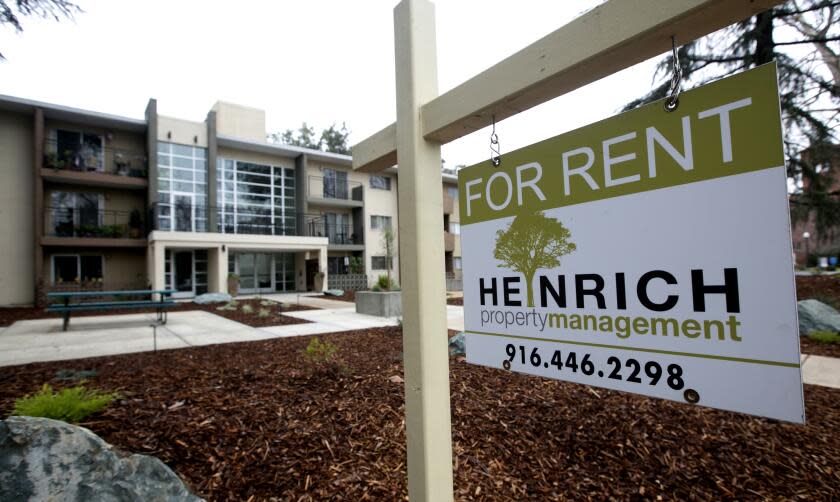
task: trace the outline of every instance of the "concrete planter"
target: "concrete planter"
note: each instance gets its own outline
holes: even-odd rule
[[[398,317],[402,315],[401,302],[401,291],[385,291],[381,292],[367,291],[358,291],[355,295],[356,309],[357,313],[365,314],[383,317]]]

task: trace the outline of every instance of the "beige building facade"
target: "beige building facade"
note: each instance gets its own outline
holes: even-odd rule
[[[322,290],[326,288],[365,290],[388,272],[399,283],[398,171],[395,167],[377,175],[352,171],[350,156],[267,142],[264,110],[218,101],[201,121],[158,115],[156,100],[149,100],[144,119],[139,120],[0,95],[0,171],[5,182],[0,187],[0,224],[9,237],[0,241],[0,306],[42,304],[45,292],[68,290],[172,289],[181,298],[236,288],[240,294]],[[445,268],[452,287],[457,288],[461,265],[456,176],[444,173]],[[382,237],[389,229],[394,237],[394,257],[388,262]]]

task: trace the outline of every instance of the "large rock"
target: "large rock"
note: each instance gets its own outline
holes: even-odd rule
[[[120,452],[87,429],[51,419],[14,416],[0,422],[0,500],[5,501],[175,501],[199,501],[203,500],[191,494],[175,473],[155,457]]]
[[[226,293],[206,293],[195,297],[194,302],[198,304],[228,303],[233,300],[232,296]]]
[[[800,335],[809,335],[815,331],[823,331],[840,332],[840,313],[830,306],[817,300],[811,299],[798,301],[798,307],[799,329]]]
[[[465,332],[460,332],[449,339],[448,345],[449,347],[449,352],[451,356],[465,355]]]

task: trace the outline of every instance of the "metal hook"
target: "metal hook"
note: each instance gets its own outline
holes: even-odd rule
[[[682,76],[682,71],[675,41],[675,36],[671,35],[672,45],[673,72],[668,93],[669,94],[664,103],[664,108],[666,112],[673,112],[679,107],[679,95],[681,90]]]
[[[498,136],[495,129],[495,113],[492,116],[492,131],[490,137],[491,162],[493,166],[498,167],[501,163],[500,145],[499,144]]]

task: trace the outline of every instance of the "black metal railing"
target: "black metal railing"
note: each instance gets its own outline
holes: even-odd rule
[[[100,173],[141,178],[148,177],[147,158],[145,152],[132,150],[87,144],[68,147],[64,144],[60,149],[57,140],[46,139],[44,146],[44,152],[43,167],[50,169]]]
[[[252,235],[299,235],[295,218],[289,217],[284,218],[276,214],[272,215],[271,208],[258,209],[252,208],[246,209],[237,209],[234,205],[218,206],[211,206],[183,203],[168,204],[158,203],[151,206],[148,219],[151,223],[151,230],[191,232],[203,232]]]
[[[46,235],[60,237],[118,238],[144,238],[146,227],[143,218],[143,212],[139,210],[128,211],[102,210],[95,208],[72,208],[46,207],[44,214],[44,227]]]
[[[306,220],[306,231],[308,236],[321,237],[327,237],[329,244],[342,245],[360,245],[364,242],[362,234],[355,232],[353,226],[348,224],[331,224],[323,215]]]
[[[326,176],[328,177],[309,176],[308,181],[308,192],[309,197],[328,199],[362,201],[363,199],[363,185],[358,182],[352,181],[342,178]]]

